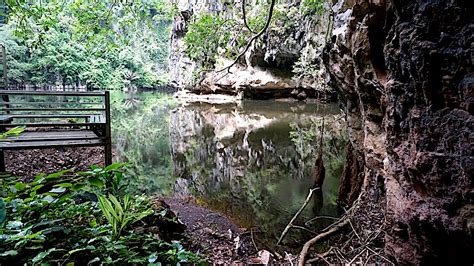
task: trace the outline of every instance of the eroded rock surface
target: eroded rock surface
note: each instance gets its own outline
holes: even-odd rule
[[[335,18],[333,35],[325,55],[325,62],[335,86],[345,105],[351,140],[354,145],[363,156],[365,163],[364,180],[381,180],[385,181],[386,205],[385,223],[386,233],[385,251],[401,263],[429,264],[436,263],[473,263],[473,202],[474,190],[472,185],[473,155],[472,149],[473,115],[473,89],[474,77],[472,73],[473,53],[472,49],[474,24],[472,19],[473,7],[470,1],[453,1],[348,0],[339,2],[334,6]]]
[[[177,0],[180,15],[175,18],[172,31],[170,63],[172,80],[178,87],[187,89],[199,94],[218,94],[237,95],[242,92],[245,98],[258,99],[292,97],[296,99],[317,98],[334,94],[333,90],[327,85],[328,77],[321,56],[327,37],[329,14],[315,15],[303,14],[300,10],[301,1],[297,0],[281,1],[277,6],[275,25],[251,47],[236,67],[227,75],[223,75],[228,71],[217,73],[212,71],[203,78],[200,67],[186,56],[186,46],[184,40],[189,24],[202,13],[208,13],[242,22],[240,4],[240,0],[231,2],[219,0],[198,1],[191,0]],[[216,71],[229,64],[234,58],[219,58],[222,63],[216,67]],[[237,27],[233,33],[235,36],[240,35],[243,28]],[[262,10],[262,14],[249,14],[249,17],[265,16],[266,10]],[[258,1],[249,0],[248,5],[257,5]],[[236,45],[229,42],[229,46]]]

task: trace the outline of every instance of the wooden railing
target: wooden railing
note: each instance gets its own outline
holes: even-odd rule
[[[4,132],[13,127],[25,127],[25,132],[16,137],[0,142],[0,171],[5,171],[4,156],[4,150],[10,150],[66,147],[103,146],[105,151],[105,161],[106,165],[112,164],[111,137],[110,96],[108,91],[102,92],[61,92],[39,91],[16,91],[0,90],[1,101],[0,106],[0,131]]]
[[[6,53],[5,46],[1,44],[0,45],[0,70],[1,68],[0,77],[0,90],[4,90],[8,88],[7,70],[6,57]]]

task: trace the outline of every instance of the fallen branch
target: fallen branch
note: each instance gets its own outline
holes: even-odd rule
[[[260,251],[259,250],[255,241],[253,233],[253,228],[250,229],[251,235],[251,239],[255,249],[256,249],[256,252]]]
[[[344,219],[339,223],[334,226],[327,231],[320,234],[311,239],[305,243],[299,256],[298,262],[298,266],[304,266],[305,262],[306,256],[311,246],[325,238],[330,236],[343,228],[349,224],[349,219],[347,216],[346,219]]]
[[[308,224],[316,220],[323,219],[335,220],[339,220],[339,217],[326,216],[322,215],[320,216],[318,216],[314,217],[304,223],[306,224],[304,225],[308,226]]]
[[[331,264],[325,257],[329,255],[333,250],[333,248],[332,246],[329,250],[321,254],[316,254],[317,257],[312,259],[307,260],[307,263],[311,264],[321,259],[322,260],[324,260],[328,265],[332,265]]]
[[[290,228],[294,226],[293,223],[299,216],[305,208],[309,202],[311,198],[314,191],[320,189],[319,187],[315,188],[312,188],[310,189],[305,201],[303,204],[297,212],[293,217],[285,228],[277,242],[277,246],[279,245],[285,236],[288,232]]]

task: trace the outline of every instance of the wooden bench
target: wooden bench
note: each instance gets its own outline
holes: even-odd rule
[[[5,172],[4,150],[11,150],[38,149],[65,147],[80,147],[103,146],[105,151],[105,164],[109,166],[112,162],[111,141],[110,96],[108,91],[102,92],[61,92],[39,91],[16,91],[0,90],[1,101],[0,128],[1,133],[18,126],[25,127],[25,131],[18,136],[10,137],[5,141],[0,141],[0,172]]]

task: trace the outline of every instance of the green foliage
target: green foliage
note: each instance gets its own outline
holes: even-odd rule
[[[170,6],[166,0],[137,0],[132,2],[126,1],[103,0],[99,1],[65,0],[44,1],[38,0],[29,1],[23,0],[8,0],[6,3],[8,10],[7,15],[9,24],[15,24],[15,35],[24,40],[28,40],[32,46],[36,46],[41,45],[42,41],[48,36],[49,30],[64,20],[69,24],[78,40],[80,40],[87,45],[95,45],[99,43],[106,43],[108,48],[112,48],[125,44],[136,29],[137,24],[143,24],[152,25],[157,22],[170,21],[175,11],[175,5]]]
[[[222,49],[227,46],[231,38],[232,21],[224,19],[217,15],[207,14],[202,14],[193,21],[191,23],[185,36],[184,40],[186,44],[186,52],[190,59],[199,63],[205,68],[211,68],[216,61],[216,57],[219,53],[219,49]]]
[[[6,207],[5,203],[4,203],[2,198],[0,198],[0,229],[4,227],[7,216],[6,218]]]
[[[108,198],[102,195],[98,195],[99,203],[99,207],[109,223],[112,228],[112,239],[119,239],[124,229],[134,223],[153,213],[151,209],[142,210],[138,210],[133,208],[134,204],[129,195],[125,195],[120,203],[117,198],[111,194],[109,194]]]
[[[118,162],[103,168],[95,166],[92,166],[90,171],[82,172],[81,175],[87,177],[89,182],[100,189],[104,189],[107,193],[111,193],[115,195],[123,195],[125,191],[127,184],[124,179],[124,167],[127,166],[127,163],[122,163]]]
[[[150,194],[155,193],[165,194],[170,192],[173,184],[175,180],[172,173],[173,163],[170,157],[170,131],[169,127],[171,110],[176,107],[176,103],[171,95],[155,93],[142,93],[134,99],[136,105],[126,105],[130,98],[127,94],[120,92],[115,92],[111,94],[112,110],[112,115],[115,119],[112,122],[113,142],[116,143],[116,148],[123,160],[128,162],[127,170],[131,179],[127,186],[127,191],[135,193],[137,192]]]
[[[65,0],[63,1],[30,1],[27,5],[21,1],[11,3],[8,24],[0,27],[0,43],[6,44],[9,85],[18,87],[29,85],[40,87],[53,86],[86,86],[91,89],[123,89],[125,81],[122,74],[128,69],[139,74],[141,78],[134,83],[139,88],[155,88],[168,81],[166,77],[169,51],[168,44],[170,30],[172,7],[168,7],[165,0],[136,1],[130,7],[122,1],[95,1]]]
[[[0,142],[3,141],[8,141],[8,137],[13,136],[17,136],[21,134],[25,129],[25,127],[16,127],[0,134]]]
[[[304,14],[310,15],[321,14],[325,12],[325,4],[326,0],[303,0],[301,4],[301,8]]]
[[[68,170],[48,175],[39,175],[29,183],[13,177],[0,178],[0,226],[0,246],[0,261],[2,265],[31,263],[36,264],[75,264],[79,265],[94,264],[133,264],[195,262],[203,261],[201,257],[183,249],[181,245],[166,243],[163,238],[158,238],[150,231],[135,233],[133,223],[140,223],[140,227],[157,226],[165,210],[152,208],[151,199],[145,196],[123,196],[121,202],[114,195],[103,196],[110,188],[91,179],[89,174],[80,173],[75,174]],[[123,164],[116,164],[108,168],[104,168],[105,174],[112,177],[116,171],[123,171]],[[152,218],[153,223],[148,226],[144,218]],[[94,190],[98,195],[98,203],[95,194],[89,192]]]

